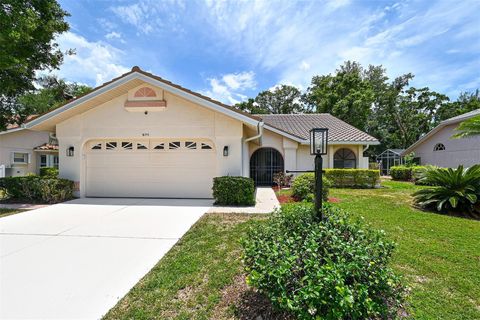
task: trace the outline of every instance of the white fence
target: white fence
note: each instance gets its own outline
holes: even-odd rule
[[[6,177],[5,176],[5,165],[0,165],[0,178]]]

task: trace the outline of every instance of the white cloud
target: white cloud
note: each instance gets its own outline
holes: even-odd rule
[[[68,80],[73,80],[97,86],[112,79],[124,73],[128,72],[129,69],[121,63],[123,53],[121,50],[101,41],[97,42],[91,42],[79,35],[72,32],[67,32],[59,36],[57,40],[62,50],[75,49],[76,55],[66,56],[63,64],[57,73]]]
[[[106,39],[111,40],[116,40],[123,44],[127,43],[126,42],[123,38],[121,33],[113,31],[111,32],[106,34],[105,37]]]
[[[254,89],[256,85],[255,76],[254,72],[248,71],[249,72],[232,73],[224,75],[218,78],[213,78],[207,79],[211,88],[202,92],[204,94],[214,99],[233,105],[246,99],[248,97],[243,93],[247,90]]]
[[[185,9],[185,3],[181,0],[155,1],[157,0],[141,0],[133,4],[114,6],[110,8],[117,17],[123,22],[134,26],[140,34],[149,34],[153,32],[161,32],[162,30],[166,30],[178,32],[182,32],[183,30],[179,21],[181,17],[180,13]]]
[[[117,32],[112,31],[112,32],[109,33],[104,36],[108,39],[119,39],[121,38],[121,34]]]

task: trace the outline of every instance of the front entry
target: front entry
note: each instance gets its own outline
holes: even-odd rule
[[[272,148],[260,148],[253,153],[250,159],[250,176],[255,182],[257,186],[274,186],[273,178],[274,174],[280,172],[284,172],[284,161],[282,156],[279,151]]]

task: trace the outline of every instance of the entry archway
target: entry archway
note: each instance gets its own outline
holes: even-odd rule
[[[256,186],[274,186],[273,177],[274,174],[280,172],[284,172],[284,161],[283,157],[279,151],[273,148],[265,147],[256,150],[252,155],[250,159],[250,176],[255,182]]]

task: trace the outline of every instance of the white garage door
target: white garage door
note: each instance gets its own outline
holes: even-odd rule
[[[210,140],[187,139],[137,140],[112,140],[102,141],[92,141],[86,144],[86,196],[91,197],[156,197],[179,198],[212,198],[212,181],[216,171],[216,157],[214,145]]]

